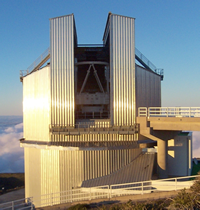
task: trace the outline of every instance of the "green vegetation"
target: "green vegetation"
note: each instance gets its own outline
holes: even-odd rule
[[[17,189],[23,187],[24,187],[24,173],[3,173],[1,174],[0,175],[0,194]]]
[[[85,210],[90,209],[90,205],[86,204],[78,204],[73,206],[69,208],[67,209],[69,210]]]
[[[194,164],[193,165],[192,170],[192,174],[190,175],[197,175],[200,170],[200,163],[196,164],[198,165]]]

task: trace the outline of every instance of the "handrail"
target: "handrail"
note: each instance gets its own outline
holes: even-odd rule
[[[47,48],[32,64],[26,69],[28,70],[20,70],[20,80],[23,80],[23,77],[27,75],[33,71],[40,63],[44,64],[44,62],[45,62],[50,58],[48,57],[50,54],[50,48]]]
[[[194,178],[200,177],[200,175],[195,175],[193,176],[178,177],[172,178],[156,180],[153,180],[129,183],[118,184],[110,185],[110,198],[118,196],[128,195],[137,194],[151,193],[157,191],[167,191],[180,190],[185,188],[187,189],[191,187],[194,181],[195,180],[190,180]]]
[[[82,132],[90,133],[93,132],[98,132],[98,133],[102,132],[106,132],[111,133],[109,132],[128,133],[134,133],[138,132],[138,124],[128,125],[124,124],[124,125],[115,126],[111,126],[109,122],[86,122],[88,123],[71,124],[65,125],[67,124],[51,124],[49,125],[49,129],[51,133],[60,133],[79,134]]]
[[[20,210],[25,209],[33,210],[34,207],[33,202],[33,197],[27,197],[29,198],[25,198],[12,201],[3,203],[0,204],[0,208],[1,210],[10,209],[16,209]]]
[[[28,69],[26,70],[20,70],[20,78],[24,77],[25,75],[29,74],[29,70]]]
[[[156,68],[156,66],[150,61],[136,48],[135,49],[135,53],[136,59],[140,62],[142,62],[140,63],[146,67],[144,68],[147,68],[151,70],[163,77],[164,73],[164,70],[160,68]]]
[[[105,186],[100,186],[88,188],[79,188],[66,191],[59,192],[41,195],[40,199],[41,205],[41,206],[56,205],[54,204],[64,203],[81,201],[88,200],[96,199],[101,198],[109,198],[109,185],[103,185]],[[38,197],[37,200],[39,200]]]
[[[50,54],[50,48],[47,48],[33,63],[26,69],[30,72],[43,60]]]
[[[187,189],[191,187],[195,180],[193,179],[200,177],[200,175],[192,175],[194,176],[189,176],[170,178],[166,179],[152,180],[136,182],[118,184],[98,186],[89,188],[81,188],[73,189],[66,191],[64,191],[41,195],[40,197],[28,198],[22,199],[27,201],[27,203],[31,204],[31,209],[33,208],[33,204],[36,200],[41,203],[41,206],[47,206],[64,203],[70,202],[74,202],[87,200],[100,199],[109,199],[114,197],[121,196],[139,194],[149,193],[163,191],[174,191],[180,190],[185,188]],[[8,203],[12,205],[17,201],[13,201],[1,204],[0,203],[0,208],[3,209],[2,206]],[[23,209],[23,207],[17,209]],[[19,201],[21,200],[16,200]]]
[[[200,107],[147,107],[139,107],[138,110],[138,117],[200,117]]]

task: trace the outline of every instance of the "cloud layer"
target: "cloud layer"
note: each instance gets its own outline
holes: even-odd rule
[[[0,135],[0,173],[5,173],[20,172],[24,172],[24,155],[23,148],[20,148],[20,146],[19,139],[23,137],[23,123],[21,123],[10,127],[8,127],[3,130],[1,130]]]

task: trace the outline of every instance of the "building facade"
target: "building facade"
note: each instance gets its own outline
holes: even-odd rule
[[[100,185],[110,184],[111,177],[115,177],[115,183],[151,180],[155,155],[142,152],[138,142],[138,126],[136,122],[137,110],[139,106],[161,106],[161,85],[162,75],[151,69],[139,66],[135,62],[136,55],[135,48],[135,19],[119,15],[109,13],[103,37],[103,45],[78,45],[74,14],[50,19],[50,47],[49,54],[43,59],[50,58],[50,63],[42,67],[35,68],[21,78],[23,85],[23,102],[24,138],[20,141],[25,153],[25,191],[26,197],[38,197],[34,201],[36,206],[42,206],[41,195],[78,188],[82,186],[94,186],[96,182]],[[139,163],[142,169],[126,174],[127,168],[136,168]],[[144,169],[149,165],[148,170]]]

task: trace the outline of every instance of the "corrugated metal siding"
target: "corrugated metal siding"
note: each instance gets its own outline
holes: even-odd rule
[[[141,153],[142,149],[123,149],[83,151],[57,150],[40,149],[32,148],[25,148],[26,162],[25,173],[29,175],[29,177],[26,176],[26,196],[34,196],[34,203],[36,206],[40,206],[40,195],[48,194],[62,191],[71,190],[69,189],[80,187],[83,181],[90,179],[94,179],[103,176],[105,176],[114,172],[127,165]],[[60,203],[59,198],[55,203]],[[46,195],[45,198],[49,198]],[[41,202],[45,204],[45,201]],[[37,199],[39,196],[39,200]]]
[[[81,185],[82,180],[84,180],[84,172],[83,155],[83,151],[59,151],[60,163],[60,169],[59,167],[60,173],[60,185],[61,191],[72,190],[70,189],[76,188]]]
[[[132,149],[114,150],[90,151],[84,151],[83,155],[84,171],[84,180],[94,179],[100,177],[105,176],[114,172],[118,170],[128,164],[134,159],[141,153],[141,149],[137,148],[139,149]]]
[[[134,25],[134,19],[132,18],[115,15],[111,14],[110,17],[110,63],[110,97],[111,117],[111,121],[112,125],[129,125],[135,123],[135,48]]]
[[[25,150],[24,154],[25,156],[25,196],[26,198],[30,197],[34,197],[34,203],[36,203],[39,207],[40,205],[41,187],[41,151],[37,149],[33,148],[24,148]]]
[[[129,142],[133,141],[137,141],[137,135],[128,135],[110,134],[92,134],[74,135],[65,135],[60,134],[56,135],[51,135],[52,142],[55,142],[56,145],[56,141],[59,145],[62,141],[63,143],[66,142],[124,142],[129,141]]]
[[[109,150],[77,151],[60,151],[60,185],[61,191],[65,191],[74,188],[80,187],[84,180],[93,179],[110,174],[111,173],[128,164],[140,153],[141,153],[141,149],[124,149],[122,150]]]
[[[43,68],[42,69],[24,77],[23,82],[23,114],[24,134],[24,138],[27,140],[45,141],[49,141],[49,137],[50,111],[50,67],[48,66]]]
[[[161,105],[161,81],[160,76],[156,74],[137,65],[136,66],[136,102],[137,112],[139,107],[160,107]]]
[[[140,154],[136,159],[132,161],[127,165],[126,165],[118,170],[106,176],[93,179],[85,181],[83,181],[82,186],[83,187],[89,187],[107,185],[136,182],[142,181],[151,180],[152,176],[153,169],[154,163],[155,153],[151,153],[153,154]]]
[[[52,104],[51,111],[52,121],[51,119],[52,124],[73,125],[74,123],[74,50],[75,32],[74,27],[75,29],[74,16],[72,15],[65,16],[51,19],[50,20],[50,52],[51,58],[50,56],[51,62],[51,98]]]
[[[60,164],[59,151],[57,150],[48,150],[42,149],[41,151],[40,149],[41,155],[41,195],[47,194],[60,192],[60,170],[59,172]],[[54,198],[54,203],[60,203],[60,198],[56,198],[56,201]],[[51,195],[49,195],[49,200],[51,199]],[[41,202],[43,203],[47,202],[45,201]],[[40,198],[43,199],[43,197]]]

